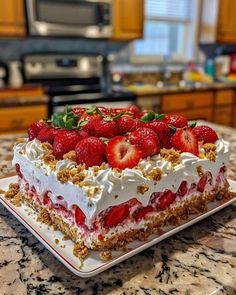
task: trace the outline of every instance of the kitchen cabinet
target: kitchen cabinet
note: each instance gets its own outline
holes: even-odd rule
[[[35,86],[25,86],[18,88],[10,88],[0,89],[0,133],[8,133],[12,132],[17,133],[24,133],[27,131],[27,127],[33,122],[39,120],[43,118],[47,118],[48,114],[48,108],[47,104],[48,98],[44,94],[43,88]]]
[[[219,5],[218,16],[217,37],[217,41],[219,42],[232,43],[236,42],[236,1],[228,0],[220,0]]]
[[[236,1],[228,0],[202,0],[201,11],[201,18],[199,32],[199,39],[200,43],[204,44],[214,43],[218,42],[219,43],[236,43]]]
[[[183,115],[189,120],[198,120],[202,119],[205,120],[212,121],[213,115],[213,98],[214,100],[213,92],[209,91],[202,92],[197,92],[181,93],[166,95],[163,96],[161,106],[161,113]]]
[[[113,17],[112,15],[113,21],[113,39],[118,40],[131,40],[138,39],[143,37],[143,33],[144,11],[144,0],[113,0]]]
[[[233,127],[236,128],[236,106],[234,106],[233,111]]]
[[[24,4],[24,0],[0,0],[0,37],[22,37],[26,35],[25,21]]]
[[[21,106],[13,107],[1,108],[0,111],[0,133],[26,133],[27,131],[28,126],[33,122],[47,117],[47,109],[46,105],[34,105],[32,106]]]
[[[189,120],[205,120],[228,126],[232,126],[236,127],[236,94],[235,89],[217,89],[201,90],[197,90],[190,92],[182,92],[170,93],[166,92],[162,94],[161,93],[153,95],[149,94],[143,95],[144,94],[138,95],[137,102],[138,106],[143,110],[154,111],[157,113],[172,114],[183,115]]]
[[[213,94],[210,90],[206,92],[200,92],[180,93],[176,94],[164,95],[162,101],[162,105],[161,109],[163,113],[175,112],[180,110],[184,111],[197,108],[204,108],[210,106],[212,106],[213,102]]]
[[[213,119],[214,122],[220,124],[230,126],[232,126],[233,122],[233,110],[234,96],[234,92],[231,88],[227,90],[220,90],[216,92],[215,97],[215,101]]]

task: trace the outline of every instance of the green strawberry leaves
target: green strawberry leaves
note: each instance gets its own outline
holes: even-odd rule
[[[86,113],[90,115],[97,114],[102,117],[103,117],[103,114],[96,105],[93,105],[87,109],[86,112]]]
[[[196,127],[197,123],[198,122],[193,122],[189,124],[189,127],[192,128]]]
[[[116,121],[114,122],[118,121],[121,116],[125,114],[125,112],[120,112],[120,113],[113,117],[113,121]]]
[[[64,112],[62,112],[54,113],[51,118],[51,120],[52,124],[56,127],[65,128],[69,130],[71,130],[78,127],[78,116],[72,112],[72,108],[71,107],[67,105],[65,108]]]
[[[140,120],[143,122],[147,122],[155,120],[161,120],[165,118],[165,115],[163,114],[158,114],[151,111],[152,112],[150,112],[142,117]]]

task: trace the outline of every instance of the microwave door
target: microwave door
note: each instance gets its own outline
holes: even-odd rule
[[[85,1],[67,0],[27,0],[27,10],[29,31],[31,35],[52,36],[81,36],[91,38],[109,38],[112,32],[112,28],[110,23],[107,19],[109,20],[110,10],[110,5],[108,2],[104,3],[89,0]],[[103,13],[104,11],[106,20],[103,24]]]

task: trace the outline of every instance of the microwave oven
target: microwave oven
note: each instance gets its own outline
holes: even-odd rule
[[[110,38],[112,34],[112,0],[26,0],[27,23],[29,34],[33,36],[59,36],[63,37],[68,36],[72,37],[75,36],[80,36],[88,38]]]

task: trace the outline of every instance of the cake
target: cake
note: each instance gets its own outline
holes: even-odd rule
[[[28,128],[28,138],[18,140],[14,147],[13,164],[18,175],[18,184],[11,185],[6,197],[15,201],[16,197],[36,211],[40,220],[54,226],[55,230],[60,230],[75,243],[75,253],[81,257],[85,257],[90,249],[103,251],[105,258],[109,257],[109,250],[122,248],[135,239],[144,240],[164,226],[172,224],[177,225],[187,219],[189,214],[205,212],[208,203],[217,199],[225,200],[230,197],[228,191],[229,184],[226,178],[226,167],[229,160],[229,143],[220,138],[213,129],[205,125],[196,127],[196,123],[189,123],[185,117],[177,115],[159,115],[153,112],[141,112],[134,106],[124,109],[111,109],[93,106],[89,108],[76,107],[72,109],[67,107],[64,113],[55,113],[50,120],[35,122]]]

